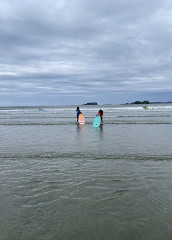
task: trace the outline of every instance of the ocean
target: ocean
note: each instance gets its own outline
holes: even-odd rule
[[[85,116],[86,124],[81,126],[76,123],[76,106],[37,107],[0,107],[0,236],[0,240],[128,240],[170,240],[172,236],[172,149],[171,145],[172,139],[172,104],[160,104],[148,105],[148,110],[143,109],[141,105],[127,105],[79,106]],[[94,129],[92,124],[95,116],[100,108],[104,111],[103,126]]]

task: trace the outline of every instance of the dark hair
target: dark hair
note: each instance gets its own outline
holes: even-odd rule
[[[79,108],[78,106],[76,110],[79,110]]]
[[[103,109],[102,111],[100,108],[99,113],[102,113],[103,115]]]

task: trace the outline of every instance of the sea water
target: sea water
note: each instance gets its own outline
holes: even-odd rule
[[[128,105],[79,106],[85,116],[86,124],[81,126],[76,123],[76,106],[39,107],[0,107],[0,240],[106,240],[125,240],[143,240],[166,240],[172,238],[172,104],[149,105],[148,110],[143,109],[141,105]],[[92,124],[95,116],[100,108],[104,111],[103,126],[94,129]]]

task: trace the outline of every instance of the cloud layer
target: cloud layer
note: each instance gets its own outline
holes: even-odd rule
[[[132,101],[140,96],[146,99],[148,96],[152,100],[168,100],[172,89],[171,73],[172,51],[171,47],[172,37],[172,2],[167,0],[109,0],[105,1],[99,0],[46,0],[42,1],[24,0],[1,0],[0,7],[0,48],[1,52],[0,59],[0,97],[1,105],[26,104],[75,104],[95,100],[101,103],[120,103]]]

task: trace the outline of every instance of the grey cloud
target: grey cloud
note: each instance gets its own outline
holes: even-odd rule
[[[105,1],[99,0],[61,0],[57,1],[53,0],[38,1],[27,0],[23,1],[19,0],[12,2],[8,0],[2,0],[0,4],[0,48],[1,52],[0,59],[0,81],[3,82],[0,93],[8,93],[8,90],[20,93],[28,92],[48,96],[48,94],[69,94],[69,99],[71,95],[92,94],[96,96],[101,94],[110,95],[114,92],[124,93],[134,91],[139,91],[141,87],[145,93],[150,90],[153,92],[161,91],[166,92],[171,91],[171,60],[172,52],[171,48],[172,34],[171,30],[172,16],[172,5],[169,1],[151,0],[123,0],[117,1],[109,0]]]

